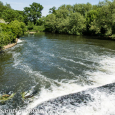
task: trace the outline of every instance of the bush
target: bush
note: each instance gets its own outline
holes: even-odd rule
[[[34,26],[35,25],[31,22],[28,22],[28,27],[27,25],[28,30],[32,30]]]
[[[45,29],[45,27],[43,26],[34,26],[33,30],[37,32],[40,31],[38,32],[43,32]]]
[[[4,47],[2,46],[5,45],[6,45],[10,43],[14,43],[15,42],[17,37],[19,37],[23,35],[25,30],[26,30],[25,24],[22,22],[20,22],[16,20],[14,22],[13,20],[10,24],[6,24],[0,23],[0,48]]]

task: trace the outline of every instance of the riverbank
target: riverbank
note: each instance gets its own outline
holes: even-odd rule
[[[38,32],[36,32],[25,32],[28,34],[34,34]]]
[[[0,51],[1,51],[12,47],[16,45],[18,41],[18,38],[16,38],[16,42],[11,44],[9,44],[5,46],[4,45],[2,49],[0,49]]]
[[[3,47],[3,50],[10,48],[16,45],[18,41],[18,38],[16,38],[16,43],[9,44]]]

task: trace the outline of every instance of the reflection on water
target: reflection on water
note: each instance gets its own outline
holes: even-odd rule
[[[10,48],[0,55],[0,93],[3,94],[3,93],[7,94],[10,92],[16,93],[12,100],[7,101],[3,106],[1,103],[1,108],[11,108],[24,107],[28,109],[33,108],[37,106],[41,103],[50,99],[69,94],[74,93],[91,88],[104,85],[110,83],[114,83],[115,81],[114,74],[115,76],[115,41],[101,40],[92,37],[88,37],[69,35],[50,34],[46,33],[41,33],[33,36],[26,36],[20,39],[19,43],[14,47]],[[27,92],[26,97],[30,98],[22,99],[22,93]],[[79,110],[81,111],[84,106],[80,105]],[[69,112],[74,114],[71,107]],[[93,94],[96,99],[97,92]],[[94,101],[98,106],[99,101]],[[107,95],[106,91],[101,95]],[[112,98],[112,101],[115,102],[114,98]],[[88,114],[87,110],[84,111]],[[23,113],[24,115],[28,114],[27,113]],[[111,95],[107,96],[111,98]],[[111,93],[114,95],[114,92]],[[68,113],[66,110],[66,114]],[[89,105],[86,106],[89,107]],[[65,107],[67,106],[62,106]]]

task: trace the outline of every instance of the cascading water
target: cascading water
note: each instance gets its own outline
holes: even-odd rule
[[[0,103],[0,109],[3,110],[10,109],[15,109],[20,108],[20,110],[15,114],[20,115],[27,115],[31,112],[28,111],[35,108],[39,111],[35,114],[54,115],[114,115],[115,113],[114,109],[115,103],[115,93],[113,89],[111,92],[108,91],[109,85],[105,88],[101,87],[101,90],[97,87],[113,83],[115,82],[115,45],[114,41],[110,41],[104,40],[103,41],[95,39],[88,39],[81,37],[72,36],[64,35],[54,35],[48,34],[44,35],[40,34],[35,36],[30,36],[22,38],[16,46],[9,49],[4,53],[0,55],[0,85],[1,95],[5,93],[9,95],[9,92],[15,93],[15,96],[11,99],[5,102],[5,104]],[[25,98],[22,98],[22,94],[24,94]],[[40,108],[43,109],[40,114]],[[114,88],[114,84],[110,89]],[[2,110],[1,115],[4,114]],[[69,96],[63,96],[67,94]],[[13,114],[12,112],[8,114]]]

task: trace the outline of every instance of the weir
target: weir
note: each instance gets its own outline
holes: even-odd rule
[[[67,95],[56,98],[57,99],[50,100],[39,105],[36,108],[32,109],[37,111],[35,114],[35,112],[28,115],[34,115],[32,114],[36,115],[40,114],[45,115],[54,114],[58,115],[56,114],[58,113],[66,115],[68,113],[68,109],[70,109],[71,114],[72,112],[77,115],[77,111],[80,106],[82,106],[82,105],[87,107],[89,103],[94,103],[96,100],[96,96],[98,97],[100,96],[100,98],[98,99],[101,99],[101,95],[102,97],[101,93],[106,92],[107,95],[106,96],[109,94],[113,94],[111,93],[115,92],[115,83],[111,83],[113,84],[109,84],[99,87],[95,88],[91,88],[87,90],[80,92]],[[95,95],[96,93],[97,92],[101,94],[99,95]],[[101,106],[101,100],[99,100],[97,101],[100,101],[100,105],[98,106]],[[97,109],[99,107],[95,108],[93,109]],[[95,110],[94,110],[94,112],[98,112]],[[106,105],[106,100],[105,103]],[[93,114],[92,112],[91,114]]]
[[[39,34],[34,36],[26,36],[20,39],[17,45],[9,49],[5,50],[5,52],[0,54],[0,94],[8,94],[11,92],[16,95],[12,99],[8,100],[4,105],[0,104],[0,109],[15,109],[20,107],[20,110],[25,110],[21,113],[17,112],[16,115],[27,115],[31,112],[25,111],[28,110],[34,109],[38,110],[38,113],[45,115],[49,115],[50,113],[56,115],[109,115],[114,114],[115,98],[114,84],[115,82],[115,43],[112,41],[109,42],[109,46],[107,40],[103,40],[102,44],[99,39],[89,39],[82,37],[64,35],[46,34]],[[22,95],[26,95],[27,98],[22,98]]]

